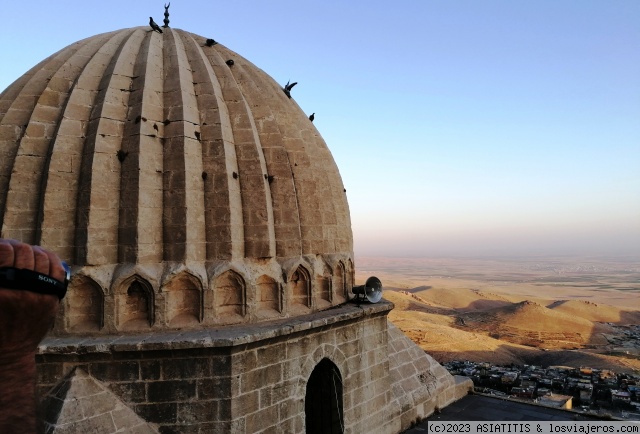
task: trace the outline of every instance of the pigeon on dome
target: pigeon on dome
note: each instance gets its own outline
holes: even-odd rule
[[[161,29],[158,25],[153,19],[152,17],[149,17],[149,24],[154,32],[155,31],[156,31],[160,33],[163,33]]]

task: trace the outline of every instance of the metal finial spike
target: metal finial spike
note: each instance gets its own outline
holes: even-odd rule
[[[168,5],[166,3],[164,6],[165,9],[164,16],[165,17],[163,21],[164,22],[164,26],[162,27],[168,28],[169,26],[169,14],[168,10],[170,6],[170,1]]]

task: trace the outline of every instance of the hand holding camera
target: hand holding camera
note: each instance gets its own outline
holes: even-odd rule
[[[58,256],[38,246],[33,246],[14,240],[0,239],[0,346],[3,350],[0,359],[5,361],[13,357],[28,355],[33,357],[40,341],[48,331],[55,317],[59,301],[65,294],[68,274]]]

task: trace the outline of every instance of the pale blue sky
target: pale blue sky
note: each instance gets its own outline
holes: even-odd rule
[[[590,254],[640,254],[640,0],[457,1],[453,0],[339,1],[310,2],[298,0],[172,1],[171,26],[215,39],[259,66],[279,82],[298,81],[292,95],[305,112],[316,112],[316,124],[338,163],[350,202],[356,255]],[[2,5],[0,90],[42,59],[73,42],[103,32],[146,24],[151,14],[161,24],[164,10],[162,1],[59,1],[6,2]]]

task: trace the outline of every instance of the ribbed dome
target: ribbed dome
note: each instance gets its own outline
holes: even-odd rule
[[[57,333],[154,329],[251,322],[306,313],[344,302],[352,281],[352,236],[348,206],[339,171],[323,139],[293,99],[287,97],[278,83],[245,59],[220,44],[207,46],[205,37],[167,27],[162,35],[142,26],[94,36],[68,46],[37,65],[0,94],[0,235],[51,248],[74,266],[74,276],[57,329]]]

